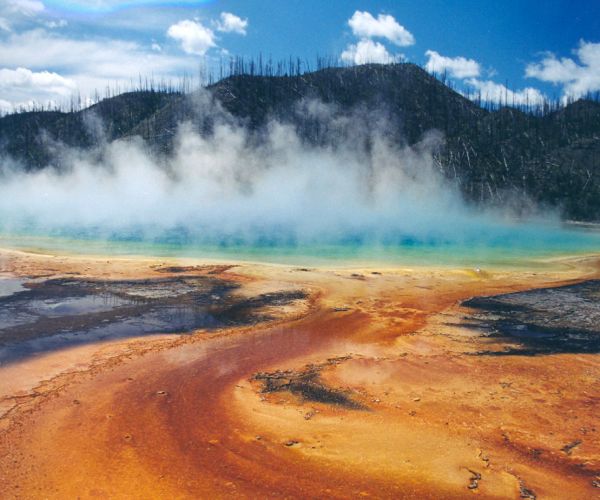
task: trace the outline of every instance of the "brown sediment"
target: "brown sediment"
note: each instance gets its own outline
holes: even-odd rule
[[[600,444],[597,418],[600,389],[600,363],[596,354],[574,353],[499,357],[478,355],[490,342],[479,330],[462,326],[471,311],[459,305],[465,299],[562,284],[596,276],[597,262],[591,260],[535,272],[490,270],[486,274],[442,269],[330,270],[248,265],[218,271],[217,278],[236,281],[245,311],[261,310],[259,322],[188,336],[167,335],[82,347],[65,360],[65,353],[50,353],[43,359],[26,359],[18,366],[0,367],[0,392],[11,392],[3,377],[29,368],[31,386],[5,396],[12,406],[0,435],[0,481],[4,498],[228,498],[232,497],[345,498],[355,497],[400,498],[576,498],[594,497],[600,471]],[[172,266],[174,275],[211,272],[196,263],[36,257],[7,253],[6,271],[57,278],[75,272],[86,279],[154,279],[158,270]],[[341,394],[367,411],[342,403]],[[272,298],[267,306],[255,297]],[[60,360],[64,371],[51,367]],[[309,299],[296,295],[302,289]]]

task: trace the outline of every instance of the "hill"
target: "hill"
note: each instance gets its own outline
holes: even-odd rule
[[[203,135],[211,132],[215,105],[221,106],[231,119],[237,120],[258,136],[272,117],[293,125],[302,139],[312,144],[327,144],[348,131],[332,130],[314,113],[303,107],[312,102],[324,102],[336,117],[351,117],[346,122],[356,129],[368,130],[384,120],[390,140],[415,145],[429,130],[439,130],[445,138],[445,145],[436,152],[435,159],[444,175],[459,186],[466,199],[472,202],[501,205],[515,199],[527,198],[537,203],[559,208],[567,218],[582,220],[600,220],[600,103],[590,100],[581,100],[551,112],[526,112],[515,108],[485,109],[455,91],[417,66],[406,63],[387,65],[365,65],[346,68],[332,68],[291,76],[232,75],[208,87],[206,92],[185,95],[147,91],[129,93],[105,100],[83,111],[69,113],[51,112],[21,113],[0,118],[0,148],[29,169],[43,168],[52,163],[58,164],[56,142],[89,150],[102,142],[140,135],[158,154],[169,154],[179,122],[188,121]]]

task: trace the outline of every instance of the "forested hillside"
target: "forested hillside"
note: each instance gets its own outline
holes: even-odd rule
[[[353,128],[367,132],[374,127],[384,127],[389,139],[400,144],[416,144],[430,130],[440,130],[444,144],[435,151],[436,165],[449,180],[458,184],[466,199],[475,203],[505,204],[508,200],[529,199],[540,204],[559,208],[567,219],[600,220],[600,103],[592,99],[577,101],[566,106],[543,109],[519,109],[507,106],[487,109],[463,96],[417,66],[407,64],[367,65],[344,68],[326,68],[311,73],[273,76],[251,74],[241,71],[210,86],[201,95],[149,90],[128,93],[104,100],[89,108],[75,112],[44,111],[15,114],[0,118],[0,147],[3,153],[18,161],[26,169],[44,168],[51,164],[60,167],[60,144],[90,150],[102,142],[139,136],[159,155],[169,155],[180,122],[189,121],[199,133],[210,134],[213,126],[214,103],[219,103],[231,118],[248,127],[257,139],[271,118],[294,126],[303,140],[311,144],[330,144],[351,131],[332,127],[307,106],[311,103],[323,103],[326,110],[335,117],[350,117]],[[214,101],[209,107],[207,99]]]

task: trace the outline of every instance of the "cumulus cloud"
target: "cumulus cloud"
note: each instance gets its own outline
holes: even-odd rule
[[[345,62],[358,65],[372,63],[380,63],[384,64],[393,62],[398,58],[390,54],[385,47],[385,46],[378,42],[375,42],[369,39],[362,39],[356,44],[349,45],[341,54],[341,59]]]
[[[107,86],[113,87],[117,84],[124,86],[129,85],[132,77],[152,74],[157,81],[162,80],[176,79],[190,67],[190,58],[186,56],[175,56],[151,50],[147,45],[141,45],[132,41],[99,38],[81,39],[73,39],[60,32],[37,29],[19,33],[13,33],[0,40],[0,60],[5,68],[13,70],[17,68],[27,68],[35,73],[42,73],[49,70],[58,74],[72,82],[76,82],[77,90],[84,96],[94,95],[95,90],[103,91]],[[3,89],[0,94],[3,100],[14,103],[18,107],[24,102],[47,102],[48,94],[38,87],[12,87]],[[57,96],[59,103],[65,103]]]
[[[481,71],[479,63],[472,59],[468,59],[461,56],[452,58],[440,55],[438,52],[431,50],[427,50],[425,54],[428,58],[425,68],[428,72],[440,74],[446,72],[452,77],[460,79],[478,77]]]
[[[341,55],[341,60],[347,63],[355,64],[380,63],[384,64],[401,60],[405,57],[400,54],[391,54],[383,43],[373,40],[373,38],[381,38],[398,46],[408,46],[415,43],[413,35],[396,21],[392,15],[379,14],[377,18],[368,12],[356,10],[348,22],[354,35],[359,38],[358,42],[347,46]]]
[[[54,69],[62,74],[84,74],[91,78],[96,77],[105,81],[109,80],[130,79],[132,75],[153,73],[158,76],[167,73],[178,75],[190,62],[186,59],[167,56],[148,52],[146,47],[132,41],[99,38],[83,39],[75,39],[58,33],[37,29],[11,35],[0,43],[0,59],[5,67],[26,67],[33,70]]]
[[[53,72],[75,82],[82,97],[93,95],[98,91],[102,94],[107,87],[125,89],[139,76],[153,76],[155,81],[177,81],[184,73],[196,73],[198,63],[197,56],[206,54],[208,50],[220,49],[215,25],[194,20],[179,21],[175,16],[165,20],[163,15],[159,26],[154,14],[137,19],[135,23],[121,24],[122,19],[115,19],[116,27],[111,24],[112,33],[116,29],[133,36],[120,39],[110,35],[102,37],[100,29],[80,35],[77,19],[69,20],[51,16],[49,11],[43,12],[43,4],[34,0],[0,0],[0,67],[14,71],[18,68],[26,68],[34,73]],[[0,95],[3,101],[22,107],[23,103],[46,102],[46,97],[37,86],[17,87],[4,88]],[[238,34],[246,28],[248,21],[230,13],[223,13],[219,22],[220,28]],[[152,38],[139,35],[139,26],[152,24],[150,31]],[[24,15],[40,12],[39,16],[29,18]],[[119,1],[110,3],[118,8]],[[95,4],[109,3],[103,0]],[[82,3],[93,4],[94,0]],[[165,38],[158,38],[161,32]]]
[[[206,27],[197,21],[184,20],[168,27],[167,35],[180,43],[183,50],[188,54],[203,55],[210,49],[216,46],[214,33],[210,28]]]
[[[44,23],[47,28],[53,29],[62,28],[68,26],[68,22],[64,19],[59,19],[61,20],[51,20]]]
[[[220,20],[216,22],[216,29],[221,32],[230,33],[236,33],[244,36],[247,34],[246,29],[248,25],[248,19],[243,19],[231,13],[227,12],[222,12],[220,15]]]
[[[474,88],[480,95],[483,101],[502,103],[509,105],[530,105],[534,106],[543,104],[545,98],[544,94],[537,89],[532,87],[528,87],[523,89],[514,91],[501,84],[488,80],[481,80],[474,78],[470,78],[465,81],[466,84]]]
[[[379,14],[377,18],[373,17],[369,12],[357,10],[348,21],[354,35],[364,39],[368,39],[376,37],[383,38],[399,46],[409,46],[415,43],[414,37],[408,30],[398,23],[392,15]]]
[[[14,103],[1,99],[0,100],[0,115],[3,115],[14,111]]]
[[[11,11],[28,16],[32,16],[40,13],[45,10],[45,6],[41,1],[35,0],[8,0],[8,7]]]
[[[0,91],[3,95],[12,97],[12,102],[4,100],[0,104],[0,113],[4,114],[21,108],[28,109],[37,105],[52,106],[56,105],[58,99],[69,97],[77,88],[75,82],[56,73],[47,71],[35,72],[21,67],[14,70],[5,68],[0,69]]]
[[[45,90],[51,93],[66,95],[77,87],[75,83],[71,80],[53,72],[46,71],[38,72],[34,72],[28,69],[20,67],[15,70],[7,69],[0,69],[0,89],[4,90],[13,87],[23,88],[32,87]]]
[[[165,5],[174,4],[178,7],[187,4],[191,6],[198,6],[199,0],[119,0],[69,0],[61,2],[56,1],[53,3],[59,3],[68,4],[68,7],[75,8],[79,11],[98,12],[109,12],[124,7],[122,6],[133,7],[139,6],[146,7],[150,5],[157,5],[161,6]]]
[[[586,42],[582,40],[574,53],[577,57],[578,62],[571,58],[557,58],[553,53],[548,53],[540,62],[529,64],[526,68],[526,77],[533,78],[563,86],[563,98],[579,98],[590,92],[600,91],[600,43]]]
[[[541,91],[530,86],[520,90],[511,90],[506,86],[493,81],[480,79],[481,67],[477,61],[460,56],[452,58],[444,56],[433,50],[429,50],[424,54],[429,58],[424,68],[429,72],[438,74],[446,72],[452,78],[456,78],[475,91],[484,102],[505,103],[509,105],[530,105],[535,106],[543,104],[545,97]]]

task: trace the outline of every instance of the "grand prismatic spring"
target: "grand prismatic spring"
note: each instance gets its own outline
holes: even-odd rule
[[[0,9],[0,458],[0,499],[414,498],[592,499],[600,494],[600,135],[598,9],[594,2],[522,3],[541,12],[535,23],[509,2],[498,12],[464,2],[426,2],[427,9],[386,1],[348,2],[70,2],[8,0]],[[306,57],[324,47],[336,54],[310,64]],[[471,55],[455,42],[461,32],[470,37]],[[518,87],[497,83],[511,77]]]

